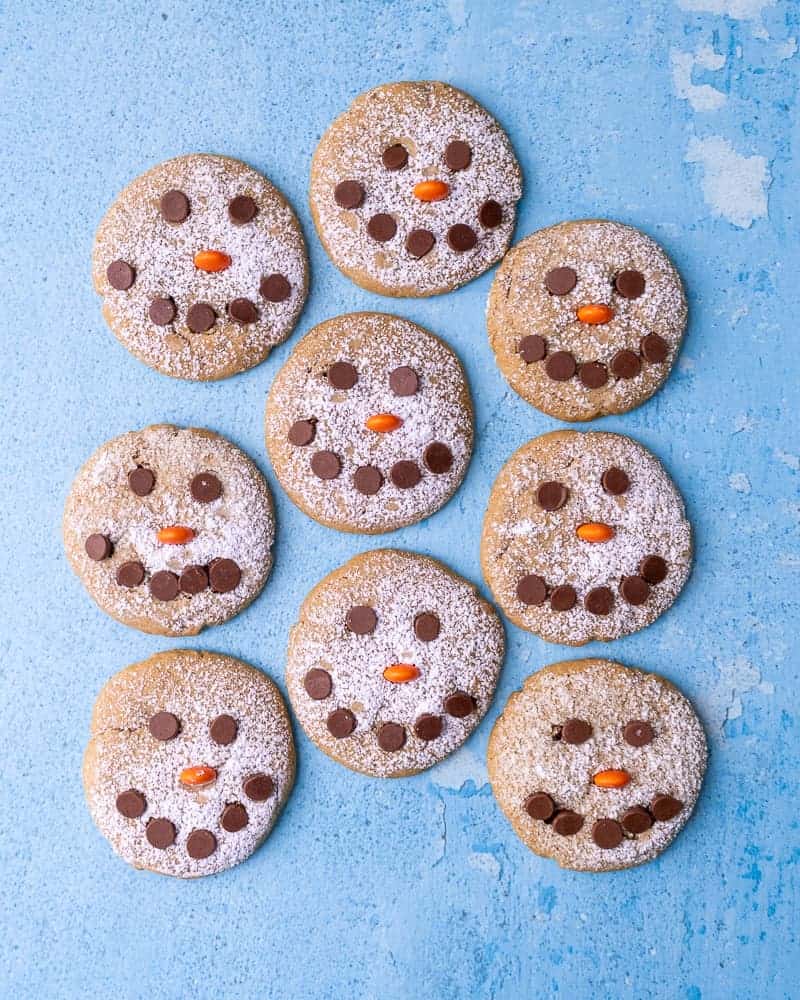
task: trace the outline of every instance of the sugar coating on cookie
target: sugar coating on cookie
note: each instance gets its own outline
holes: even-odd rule
[[[266,445],[278,479],[293,501],[312,518],[340,530],[374,533],[389,531],[421,520],[439,509],[461,484],[469,462],[473,440],[472,409],[465,374],[457,357],[442,340],[408,320],[380,313],[356,313],[337,317],[317,325],[297,346],[275,378],[266,406]]]
[[[195,634],[205,627],[226,621],[250,603],[262,589],[270,570],[274,528],[272,501],[266,482],[254,463],[232,443],[211,431],[166,425],[155,425],[114,438],[99,448],[79,471],[67,498],[63,522],[65,548],[70,563],[97,604],[111,616],[142,631],[174,636]]]
[[[119,341],[148,366],[173,377],[201,380],[221,379],[258,364],[292,332],[307,294],[307,261],[304,241],[296,216],[281,193],[262,175],[240,161],[221,156],[192,154],[163,162],[144,173],[123,190],[106,213],[96,235],[92,260],[94,288],[103,298],[103,315]]]
[[[325,133],[312,159],[310,207],[321,240],[335,264],[356,283],[373,291],[393,296],[427,296],[451,290],[479,275],[501,258],[511,240],[517,203],[522,193],[521,173],[507,135],[489,113],[464,92],[441,82],[406,82],[379,86],[359,96]]]
[[[83,767],[84,788],[92,818],[119,856],[135,867],[184,878],[203,876],[227,869],[247,858],[268,835],[290,792],[294,779],[295,761],[291,728],[281,695],[273,683],[259,671],[232,657],[190,650],[178,650],[159,654],[119,672],[106,683],[95,704]]]
[[[608,871],[648,862],[668,846],[691,816],[706,768],[707,752],[704,730],[690,702],[664,678],[606,660],[589,659],[552,664],[527,679],[520,691],[513,693],[492,731],[488,749],[488,771],[494,794],[518,836],[536,853],[554,859],[563,867],[581,871]]]
[[[496,613],[478,594],[473,586],[431,558],[384,548],[359,555],[321,581],[304,600],[297,623],[291,630],[286,672],[287,685],[293,709],[308,736],[329,756],[353,769],[372,776],[394,777],[412,774],[432,766],[461,745],[479,724],[491,701],[505,650],[502,626]]]
[[[630,437],[602,432],[557,431],[532,440],[512,455],[493,484],[483,527],[480,553],[484,575],[499,605],[514,623],[551,642],[578,646],[592,640],[612,640],[647,626],[672,604],[689,576],[692,550],[690,529],[681,496],[657,458]]]
[[[517,393],[542,411],[559,419],[579,421],[628,411],[652,396],[667,378],[678,352],[687,321],[687,305],[680,276],[662,248],[647,235],[629,226],[609,220],[584,220],[561,223],[528,236],[509,251],[494,279],[487,306],[487,322],[490,342],[503,374]]]

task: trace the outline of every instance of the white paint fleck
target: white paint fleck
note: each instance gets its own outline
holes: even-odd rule
[[[794,471],[800,471],[800,457],[784,451],[780,449],[775,449],[774,454],[777,459]]]
[[[790,553],[783,553],[778,560],[779,565],[792,569],[796,569],[800,570],[800,554]]]
[[[477,790],[488,785],[488,776],[485,761],[470,749],[464,748],[451,755],[434,769],[431,775],[433,782],[440,787],[452,789],[457,791],[462,789],[468,781],[472,781]]]
[[[760,20],[762,11],[766,7],[774,5],[775,0],[679,0],[679,7],[684,10],[717,14],[740,20]]]
[[[719,678],[718,684],[712,694],[712,714],[716,725],[722,731],[726,723],[742,717],[744,711],[743,696],[753,690],[765,695],[774,695],[774,684],[762,679],[761,671],[744,654],[738,654],[733,660],[724,662],[716,661]]]
[[[736,416],[734,420],[734,433],[749,432],[754,428],[754,422],[749,414],[744,413]]]
[[[736,326],[745,317],[749,314],[749,307],[743,303],[731,314],[730,319],[731,326]]]
[[[782,61],[789,59],[795,55],[798,50],[798,45],[797,40],[794,36],[790,36],[786,41],[777,44],[775,51],[778,59]]]
[[[487,852],[473,852],[468,856],[467,860],[470,867],[483,872],[493,878],[498,879],[501,873],[501,866],[499,861],[493,853]]]
[[[670,58],[674,88],[678,97],[688,101],[694,111],[707,112],[718,110],[725,104],[728,95],[708,84],[693,84],[692,77],[695,66],[711,70],[721,69],[725,63],[725,57],[717,53],[709,46],[702,46],[695,54],[675,49],[670,50]]]
[[[690,357],[681,354],[678,361],[678,369],[685,372],[693,372],[696,368],[696,361]]]
[[[744,494],[749,494],[751,491],[751,485],[747,475],[741,472],[730,474],[728,481],[730,488],[739,493]]]
[[[704,199],[711,208],[713,215],[723,217],[739,228],[749,228],[755,219],[767,215],[767,189],[771,181],[767,158],[759,155],[747,156],[738,153],[727,139],[717,135],[712,135],[701,139],[695,136],[690,138],[685,159],[687,163],[699,163],[703,168],[702,188]]]

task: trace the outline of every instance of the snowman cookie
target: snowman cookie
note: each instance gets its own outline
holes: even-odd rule
[[[379,86],[359,96],[324,134],[311,161],[310,206],[319,237],[336,266],[360,286],[385,295],[419,297],[449,291],[480,275],[502,257],[510,242],[522,186],[520,170],[507,136],[488,112],[464,92],[441,82],[405,82]]]
[[[290,724],[281,695],[273,683],[259,671],[232,657],[191,650],[163,652],[119,672],[106,683],[95,704],[83,767],[84,790],[92,819],[118,855],[134,867],[188,879],[215,873],[244,861],[268,835],[293,787],[295,758]]]
[[[703,728],[689,701],[665,678],[607,660],[589,659],[555,663],[528,677],[521,690],[513,693],[491,732],[488,749],[488,772],[496,799],[522,841],[535,853],[556,860],[562,867],[580,871],[610,871],[645,863],[665,849],[684,826],[694,809],[706,767],[707,751]]]
[[[608,641],[641,629],[652,622],[672,604],[689,576],[692,555],[691,532],[681,496],[659,461],[641,445],[626,436],[601,432],[556,431],[530,441],[510,457],[493,485],[483,527],[480,553],[484,575],[499,605],[513,622],[550,642],[579,646],[592,640]]]
[[[67,498],[63,522],[64,543],[69,561],[94,600],[109,616],[143,631],[173,636],[194,635],[207,626],[225,622],[249,604],[260,593],[270,571],[274,526],[271,496],[265,480],[252,461],[228,440],[210,431],[155,424],[140,431],[126,433],[102,445],[79,471]]]
[[[497,613],[480,597],[472,585],[429,557],[385,548],[358,555],[322,580],[308,595],[290,635],[286,675],[291,706],[309,738],[329,756],[352,769],[371,776],[392,777],[411,775],[434,765],[462,744],[480,723],[491,701],[504,654],[504,634]]]
[[[297,346],[275,378],[266,406],[266,443],[278,480],[298,507],[320,523],[345,531],[379,533],[417,522],[441,508],[460,485],[469,463],[473,438],[471,399],[464,372],[454,353],[442,340],[408,320],[380,313],[356,313],[337,317],[317,325]]]
[[[147,365],[169,376],[199,380],[220,379],[257,365],[292,332],[307,293],[307,264],[305,246],[298,221],[282,194],[263,176],[240,161],[223,156],[192,154],[165,161],[140,176],[124,189],[106,213],[96,234],[92,263],[94,288],[103,298],[103,315],[120,342]]]
[[[489,338],[501,371],[516,392],[543,412],[561,420],[578,421],[629,411],[653,395],[667,378],[678,352],[687,321],[687,305],[680,276],[660,246],[646,235],[629,226],[609,220],[584,220],[562,223],[529,235],[509,252],[495,276],[488,302],[487,319]]]

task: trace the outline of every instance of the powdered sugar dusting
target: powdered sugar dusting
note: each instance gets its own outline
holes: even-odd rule
[[[375,550],[356,557],[323,580],[306,598],[290,637],[286,677],[293,708],[309,737],[331,756],[354,769],[375,776],[396,776],[428,768],[460,746],[481,720],[491,702],[504,652],[503,630],[495,611],[479,597],[473,586],[428,557],[394,550]],[[375,609],[378,624],[373,634],[357,636],[346,629],[345,618],[350,607],[365,604]],[[382,751],[376,741],[376,728],[389,720],[406,727],[406,746],[393,754]],[[334,739],[325,724],[329,713],[339,707],[348,707],[356,716],[357,726],[351,737]],[[304,676],[313,667],[327,670],[334,685],[329,697],[321,701],[311,700],[303,685]],[[444,714],[443,699],[460,689],[474,697],[477,709],[463,719]],[[412,731],[415,720],[425,712],[444,718],[443,733],[435,740],[424,742]],[[413,620],[422,612],[434,612],[441,621],[441,633],[433,642],[423,642],[416,637]],[[384,668],[396,662],[416,664],[421,674],[415,681],[394,685],[383,678]]]
[[[435,294],[463,284],[486,270],[504,254],[512,235],[517,202],[522,194],[521,174],[509,140],[496,121],[467,94],[440,82],[386,84],[362,94],[332,125],[322,139],[313,157],[310,196],[312,212],[322,241],[335,264],[356,281],[374,283],[386,294],[415,296]],[[361,207],[345,212],[334,200],[334,189],[341,180],[357,180],[366,192]],[[377,213],[390,213],[397,223],[397,234],[387,243],[376,243],[366,232],[368,220]],[[456,254],[447,244],[447,229],[454,224],[467,224],[479,235],[475,249]],[[467,141],[472,150],[472,162],[466,170],[450,171],[444,163],[445,148],[453,140]],[[450,185],[450,194],[444,201],[422,202],[412,194],[416,182],[437,177]],[[433,250],[418,261],[404,249],[409,231],[418,228],[429,230],[437,240]],[[493,229],[482,228],[477,217],[480,207],[488,198],[497,201],[503,208],[502,224]],[[380,157],[386,148],[400,142],[409,152],[408,164],[399,171],[388,171]]]

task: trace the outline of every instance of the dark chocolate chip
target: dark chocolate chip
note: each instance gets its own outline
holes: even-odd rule
[[[175,842],[176,834],[176,829],[174,825],[170,820],[163,818],[152,818],[147,822],[145,834],[148,841],[153,847],[163,850],[167,848]]]
[[[595,615],[602,616],[608,615],[611,611],[614,601],[613,593],[608,587],[602,586],[591,590],[585,595],[584,604],[586,610]]]
[[[471,148],[467,143],[461,140],[454,140],[447,144],[444,155],[445,162],[448,168],[453,171],[460,171],[466,169],[471,164]]]
[[[574,718],[570,718],[563,723],[561,730],[561,737],[562,741],[571,745],[579,745],[590,739],[593,733],[593,728],[590,723],[582,719]]]
[[[209,732],[212,740],[219,745],[227,746],[234,742],[238,733],[238,723],[236,719],[227,714],[220,714],[210,723]]]
[[[550,597],[550,606],[553,611],[562,612],[571,610],[575,606],[577,599],[577,594],[574,588],[570,585],[559,585],[554,588]]]
[[[137,561],[127,561],[118,567],[116,575],[116,581],[118,585],[130,588],[138,587],[144,580],[145,576],[145,569],[141,562]]]
[[[656,735],[651,724],[645,720],[631,720],[625,726],[623,730],[623,739],[630,745],[636,747],[641,747],[650,744]]]
[[[628,476],[625,471],[617,467],[610,467],[604,471],[601,480],[601,484],[605,492],[611,495],[620,495],[625,493],[630,487],[630,481]]]
[[[134,494],[140,497],[146,496],[153,490],[155,483],[155,477],[153,472],[149,469],[142,467],[138,467],[128,472],[127,477],[129,487]]]
[[[476,707],[475,699],[468,693],[460,690],[451,693],[445,697],[443,704],[445,712],[452,717],[457,718],[465,718],[474,712]]]
[[[293,422],[288,432],[287,437],[290,443],[296,446],[301,447],[307,446],[314,440],[316,432],[316,419],[304,419]]]
[[[629,350],[621,350],[616,353],[611,361],[611,371],[617,378],[624,379],[630,379],[639,375],[641,371],[641,361],[638,355]]]
[[[556,381],[567,381],[575,375],[576,369],[576,360],[570,352],[562,351],[558,351],[548,357],[546,364],[546,371],[549,377]]]
[[[498,227],[502,221],[502,206],[496,201],[492,199],[487,199],[480,207],[478,214],[479,222],[485,228],[490,229]]]
[[[204,503],[210,503],[222,496],[222,485],[219,479],[215,474],[208,472],[204,472],[196,475],[192,478],[190,485],[190,491],[192,496],[196,501]]]
[[[666,340],[657,334],[652,333],[643,337],[640,342],[640,349],[643,356],[648,363],[658,364],[663,363],[667,359],[669,352],[669,346]]]
[[[241,569],[234,560],[227,558],[213,559],[209,567],[209,579],[211,590],[216,593],[227,593],[232,591],[239,585],[241,578]]]
[[[625,601],[632,606],[639,606],[645,603],[649,595],[650,587],[646,580],[640,576],[635,575],[622,578],[620,586],[620,591]]]
[[[549,271],[546,275],[544,280],[545,286],[551,294],[560,295],[568,294],[575,286],[577,282],[577,275],[574,269],[570,267],[559,267]]]
[[[552,798],[546,792],[538,792],[532,794],[527,797],[524,803],[524,809],[531,818],[541,821],[547,821],[555,814],[555,805]]]
[[[232,199],[228,206],[228,211],[231,222],[236,225],[243,225],[252,221],[256,216],[258,209],[257,205],[254,199],[246,195],[239,195]]]
[[[182,572],[179,579],[179,583],[181,592],[189,596],[194,596],[204,591],[209,586],[209,579],[207,571],[203,565],[193,564],[186,567]]]
[[[443,722],[442,717],[428,713],[424,713],[417,718],[414,724],[414,731],[417,737],[427,742],[434,740],[441,735],[443,728]]]
[[[164,570],[157,572],[151,576],[149,583],[149,588],[153,597],[160,601],[167,602],[174,600],[178,596],[180,588],[178,578],[175,573]]]
[[[383,165],[387,170],[396,171],[401,169],[406,166],[408,159],[408,152],[402,144],[396,143],[383,150],[382,157],[382,161]]]
[[[379,747],[386,752],[395,752],[401,749],[405,745],[406,739],[406,731],[403,725],[392,722],[387,722],[380,725],[377,729],[376,736]]]
[[[348,630],[353,633],[359,635],[371,634],[375,629],[377,625],[377,615],[373,608],[367,605],[360,605],[356,606],[352,606],[348,611],[345,618],[345,623]]]
[[[240,803],[230,803],[225,806],[220,818],[220,824],[223,829],[230,833],[234,833],[238,832],[246,827],[248,823],[248,816],[246,808]]]
[[[625,831],[631,834],[636,835],[646,832],[652,826],[653,820],[651,816],[647,810],[640,806],[634,806],[625,811],[621,818],[621,823]]]
[[[358,182],[354,180],[346,180],[338,183],[335,188],[334,193],[334,199],[339,206],[345,209],[351,210],[359,207],[363,201],[365,192],[363,186]]]
[[[123,816],[129,819],[134,819],[140,817],[146,811],[146,802],[145,797],[140,791],[133,789],[129,789],[120,793],[116,799],[116,807],[118,812]]]
[[[332,736],[338,739],[344,738],[352,734],[356,727],[356,719],[353,713],[349,710],[345,708],[338,708],[330,713],[327,718],[327,727]]]
[[[188,310],[186,320],[187,325],[190,331],[194,333],[206,333],[216,324],[216,311],[207,303],[194,303]]]
[[[314,700],[324,700],[330,695],[332,688],[332,681],[329,673],[325,670],[321,668],[311,668],[305,675],[303,683],[306,691],[310,698]]]
[[[386,242],[392,239],[396,235],[397,227],[396,223],[393,217],[386,213],[379,213],[371,217],[367,225],[367,231],[370,237],[379,242]]]
[[[319,478],[323,480],[331,480],[337,478],[341,471],[341,462],[336,454],[327,450],[322,450],[314,453],[311,460],[311,468],[314,474]]]
[[[180,723],[175,715],[166,711],[160,711],[150,718],[148,724],[149,731],[154,738],[160,741],[165,742],[170,740],[177,736],[180,731]]]
[[[419,259],[428,254],[433,248],[435,244],[435,236],[429,230],[418,228],[410,231],[406,239],[406,250],[414,258]]]
[[[518,598],[523,604],[537,606],[543,604],[547,595],[547,589],[544,579],[540,576],[534,574],[530,574],[521,578],[516,585],[516,594]]]
[[[228,303],[228,314],[234,321],[242,325],[247,325],[257,322],[259,315],[258,310],[255,304],[250,300],[246,298],[237,298]]]
[[[592,827],[592,838],[597,846],[603,849],[613,849],[619,846],[622,842],[624,838],[624,833],[620,824],[615,820],[607,818],[602,818],[595,821]]]
[[[345,362],[335,362],[329,368],[327,372],[327,378],[330,385],[337,389],[344,390],[348,390],[354,386],[358,379],[358,374],[356,369],[352,364]]]
[[[453,461],[453,457],[451,449],[445,444],[441,442],[433,442],[426,447],[423,457],[424,463],[430,472],[438,475],[445,474],[450,471]]]
[[[540,507],[546,511],[552,512],[563,507],[567,500],[569,495],[569,490],[565,485],[557,481],[550,481],[540,484],[537,490],[537,501]]]
[[[270,776],[259,772],[248,776],[243,783],[243,790],[246,796],[253,801],[259,802],[268,800],[274,793],[274,781]]]
[[[121,260],[116,260],[108,265],[106,273],[109,284],[116,290],[127,290],[134,284],[136,273],[133,267],[125,261]]]
[[[420,641],[429,642],[436,640],[440,634],[441,624],[439,616],[432,612],[423,612],[416,615],[414,621],[414,631],[416,636]]]
[[[182,191],[173,189],[165,193],[160,200],[160,211],[163,218],[167,221],[173,223],[182,223],[187,219],[190,213],[190,203],[188,198]]]
[[[459,253],[465,252],[474,248],[477,243],[477,236],[475,232],[471,227],[464,224],[455,224],[448,229],[447,234],[447,241],[452,250]]]
[[[151,302],[149,308],[149,316],[152,322],[159,326],[164,326],[170,324],[175,319],[177,312],[174,300],[170,297],[156,297]]]
[[[384,478],[379,469],[373,466],[360,466],[356,470],[353,476],[353,484],[356,490],[363,495],[370,496],[377,494],[381,488],[384,482]]]
[[[186,849],[189,856],[196,860],[202,860],[211,856],[216,850],[217,846],[217,842],[216,838],[212,832],[206,829],[196,829],[191,832],[188,837],[186,843]]]
[[[620,295],[627,299],[633,299],[637,298],[643,294],[645,287],[645,278],[638,270],[623,270],[616,275],[615,282],[615,288]]]
[[[649,584],[656,585],[662,582],[667,577],[667,563],[661,556],[655,555],[651,555],[644,558],[639,565],[639,573]]]
[[[556,814],[552,822],[552,828],[559,836],[571,836],[577,834],[582,828],[584,821],[583,816],[571,810],[560,810]]]
[[[579,379],[584,386],[590,389],[595,389],[603,387],[608,381],[608,371],[606,365],[596,361],[581,364],[578,370],[578,375]]]
[[[421,481],[421,472],[418,466],[414,461],[402,460],[395,463],[390,470],[390,477],[395,486],[401,489],[407,489],[415,487]]]
[[[534,363],[543,360],[547,351],[546,339],[538,335],[529,335],[521,339],[518,346],[518,352],[526,364]]]
[[[396,396],[403,397],[412,396],[418,391],[419,383],[419,379],[417,374],[414,369],[408,366],[401,366],[396,368],[390,373],[389,380],[389,384],[392,391]]]
[[[99,533],[94,533],[87,537],[84,546],[86,552],[90,559],[94,561],[102,561],[110,556],[113,548],[111,541],[106,535]]]
[[[663,822],[673,819],[679,814],[683,807],[683,803],[672,796],[664,794],[658,794],[652,800],[650,804],[650,811],[655,820]]]
[[[261,296],[268,301],[278,303],[286,300],[289,296],[291,292],[291,286],[286,277],[281,274],[275,273],[261,278],[259,289]]]

